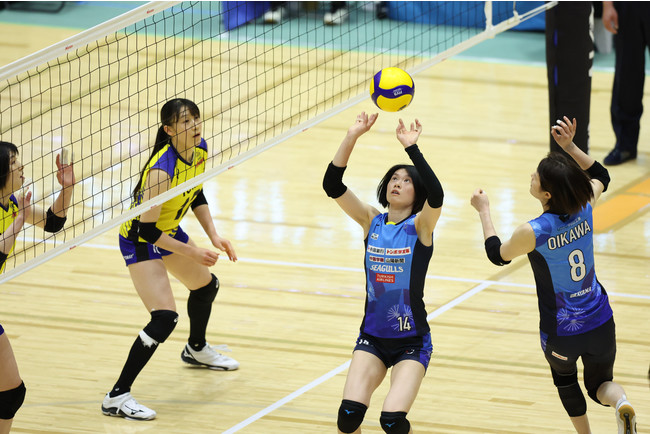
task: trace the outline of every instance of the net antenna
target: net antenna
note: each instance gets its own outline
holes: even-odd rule
[[[17,145],[36,203],[48,208],[59,189],[54,161],[64,150],[73,156],[77,182],[65,229],[52,236],[30,226],[25,228],[0,280],[0,284],[35,267],[204,182],[367,98],[368,79],[385,66],[395,66],[416,74],[558,4],[553,1],[519,15],[515,3],[471,2],[413,2],[396,3],[389,20],[376,20],[371,2],[348,2],[348,22],[340,26],[324,26],[320,18],[325,5],[318,3],[320,10],[297,12],[301,25],[264,25],[255,17],[262,2],[151,2],[10,64],[0,69],[0,139]],[[130,210],[131,192],[149,155],[159,122],[159,109],[165,101],[177,97],[189,98],[202,110],[203,129],[210,153],[204,173]],[[232,23],[244,15],[243,22]]]

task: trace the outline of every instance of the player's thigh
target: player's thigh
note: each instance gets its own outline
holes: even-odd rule
[[[403,360],[393,366],[391,373],[391,385],[383,406],[382,411],[393,412],[399,411],[408,412],[410,409],[416,397],[425,374],[425,368],[420,362],[413,360]]]
[[[168,271],[185,285],[188,289],[193,290],[201,288],[210,283],[212,279],[211,273],[208,267],[198,263],[188,257],[177,254],[173,254],[163,257],[164,264]],[[188,239],[188,244],[192,246],[196,246],[192,240]]]
[[[13,351],[6,333],[5,331],[0,337],[0,391],[5,391],[13,389],[19,386],[22,380],[19,375],[18,368]]]
[[[353,356],[347,376],[343,394],[343,399],[351,400],[362,403],[368,406],[370,402],[371,395],[381,383],[386,375],[387,369],[384,363],[375,355],[362,350],[355,350]]]
[[[128,266],[129,272],[137,292],[149,312],[156,310],[169,310],[176,311],[176,307],[166,267],[162,260],[157,259],[134,263]]]

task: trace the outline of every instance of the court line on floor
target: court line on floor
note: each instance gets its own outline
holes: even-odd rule
[[[252,258],[239,258],[238,262],[260,264],[298,268],[319,269],[335,271],[342,271],[362,273],[365,271],[358,267],[348,267],[283,261],[271,260]],[[480,285],[485,283],[511,287],[528,288],[535,288],[536,286],[532,284],[519,283],[480,279],[473,279],[449,276],[431,275],[427,274],[425,278],[429,279],[479,284]],[[108,250],[119,250],[119,245],[112,245],[89,243],[84,243],[78,247]],[[609,291],[606,293],[619,297],[650,300],[650,295],[633,294]],[[53,242],[49,240],[46,241],[39,239],[32,241],[47,242]]]
[[[284,405],[347,369],[349,367],[351,360],[349,360],[313,381],[279,400],[222,433],[223,434],[232,434],[244,428]],[[427,317],[428,322],[473,296],[479,293],[494,283],[486,281],[478,285],[430,313]]]

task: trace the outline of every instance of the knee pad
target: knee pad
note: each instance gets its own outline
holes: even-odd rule
[[[587,408],[586,401],[578,383],[577,370],[570,374],[566,375],[559,374],[553,368],[552,371],[553,379],[562,403],[567,413],[571,417],[577,417],[586,414]]]
[[[188,299],[188,303],[196,301],[202,303],[211,304],[215,299],[219,289],[219,282],[216,276],[212,273],[212,281],[205,286],[195,290],[190,291],[190,294]]]
[[[0,419],[8,420],[13,419],[14,415],[23,404],[26,392],[24,381],[19,386],[13,389],[0,392]]]
[[[143,332],[158,343],[162,343],[167,339],[174,329],[178,320],[178,315],[175,311],[165,310],[159,310],[151,312],[151,321],[147,324],[143,330]]]
[[[337,426],[340,431],[344,433],[352,433],[358,429],[364,418],[367,408],[367,406],[361,403],[343,399],[338,414]]]
[[[380,422],[382,428],[386,433],[395,434],[408,434],[410,430],[410,422],[406,419],[407,412],[389,412],[381,411]]]

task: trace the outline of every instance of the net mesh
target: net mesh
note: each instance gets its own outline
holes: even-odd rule
[[[26,225],[1,280],[6,280],[49,252],[53,256],[123,222],[147,206],[162,202],[299,131],[306,123],[315,122],[366,97],[369,80],[381,68],[393,65],[412,72],[450,54],[454,48],[481,35],[487,36],[483,2],[391,2],[390,19],[377,20],[373,2],[347,2],[347,20],[340,26],[325,26],[322,15],[329,11],[330,3],[311,3],[292,11],[290,18],[277,25],[264,24],[260,18],[266,2],[183,2],[157,12],[152,4],[138,8],[140,14],[155,11],[145,18],[120,28],[108,29],[103,37],[81,45],[72,41],[64,47],[65,53],[10,76],[0,69],[0,139],[17,144],[35,203],[47,208],[61,189],[57,182],[55,159],[63,147],[72,151],[77,182],[65,229],[56,234],[44,234],[41,229]],[[159,110],[164,102],[177,96],[193,100],[202,109],[203,135],[208,142],[210,155],[204,174],[129,213],[130,195],[149,154],[159,123]],[[492,23],[504,22],[514,15],[514,3],[504,2],[492,9]]]

